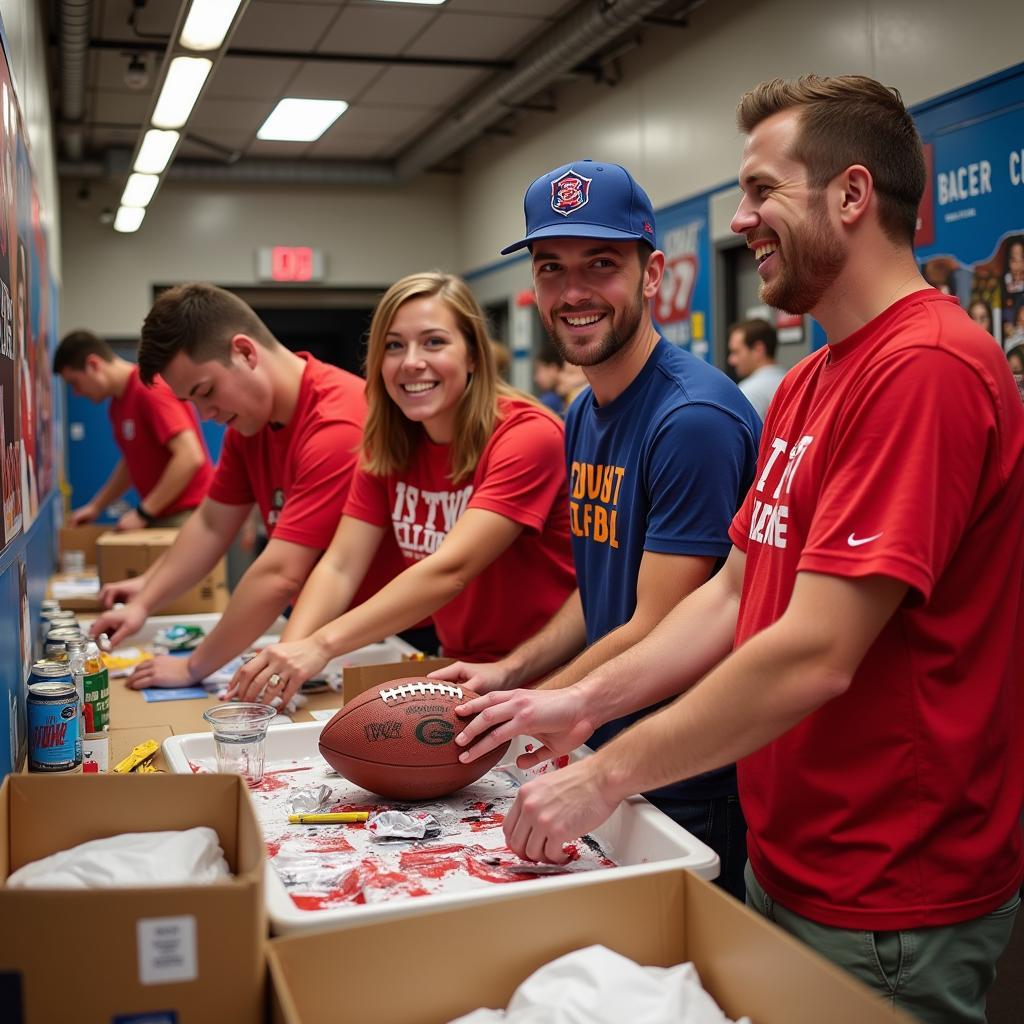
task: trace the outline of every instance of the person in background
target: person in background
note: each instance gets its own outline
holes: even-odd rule
[[[564,401],[557,389],[560,372],[564,362],[557,348],[553,344],[547,343],[542,346],[534,357],[533,370],[533,381],[539,402],[546,407],[560,416],[564,415]]]
[[[784,377],[786,371],[774,361],[778,342],[776,329],[764,319],[755,318],[733,324],[729,329],[727,361],[737,375],[739,387],[763,421],[773,395]]]
[[[1020,375],[1024,374],[1024,345],[1017,345],[1007,351],[1006,358],[1012,373],[1016,375]]]
[[[162,375],[179,401],[192,401],[202,417],[226,425],[223,448],[209,492],[164,557],[141,577],[103,588],[106,602],[129,599],[127,605],[103,613],[92,626],[93,636],[106,631],[115,645],[138,631],[149,615],[200,581],[220,559],[243,526],[254,503],[259,508],[270,540],[242,577],[216,627],[188,657],[162,655],[141,664],[127,683],[132,688],[185,686],[200,681],[242,653],[264,633],[293,600],[330,542],[352,481],[367,407],[361,378],[284,347],[245,302],[229,292],[209,284],[193,283],[170,289],[159,297],[143,323],[138,364],[143,383]],[[397,551],[384,549],[365,580],[362,594],[368,596],[398,569]]]
[[[560,370],[556,382],[556,392],[562,403],[562,415],[565,416],[577,398],[588,385],[588,379],[582,367],[565,360]]]
[[[538,310],[546,331],[570,368],[589,384],[567,412],[565,460],[569,472],[573,551],[579,590],[543,628],[496,665],[455,664],[433,674],[481,692],[522,686],[546,677],[541,690],[570,689],[591,670],[643,639],[680,600],[706,580],[729,550],[728,526],[753,478],[760,424],[750,405],[723,373],[658,335],[648,308],[662,281],[665,254],[654,248],[655,218],[648,197],[624,167],[583,161],[542,175],[526,192],[526,237],[503,251],[530,248]],[[739,898],[743,898],[744,826],[732,764],[689,782],[644,793],[653,804],[718,852],[722,866],[718,884]],[[641,717],[634,713],[580,733],[576,740],[600,747]],[[552,195],[564,206],[553,210]],[[628,676],[619,685],[633,687]]]
[[[332,543],[306,584],[279,644],[268,647],[239,670],[226,696],[282,704],[331,659],[432,616],[445,655],[489,661],[500,658],[546,623],[575,589],[570,543],[562,422],[533,399],[498,379],[482,312],[464,280],[437,272],[410,275],[394,284],[379,302],[371,323],[367,360],[369,413],[362,443],[361,463]],[[363,603],[355,595],[375,550],[393,536],[405,560],[405,571]]]
[[[1006,253],[1006,267],[1003,280],[1003,290],[1008,295],[1018,295],[1024,292],[1024,236],[1015,236],[1008,241]]]
[[[968,308],[968,312],[972,320],[980,326],[990,334],[993,334],[993,323],[992,312],[989,304],[979,299],[971,302]]]
[[[115,526],[119,531],[153,526],[179,526],[202,501],[214,473],[195,412],[180,403],[165,382],[157,376],[148,387],[141,381],[138,366],[116,355],[107,342],[91,332],[79,329],[64,336],[53,357],[53,372],[62,377],[74,394],[96,403],[109,401],[108,411],[116,444],[122,455],[104,485],[87,503],[72,511],[69,520],[71,525],[90,523],[99,517],[107,507],[133,486],[140,496],[139,505],[123,514]]]
[[[1024,707],[1019,679],[1024,647],[1024,409],[1000,351],[955,300],[928,286],[915,264],[912,245],[927,173],[921,141],[898,93],[863,75],[765,82],[741,98],[737,120],[747,137],[739,177],[743,196],[732,224],[758,264],[763,302],[788,312],[815,316],[829,342],[790,371],[773,401],[754,483],[730,530],[734,547],[722,571],[677,607],[646,640],[565,690],[493,692],[463,705],[465,760],[523,732],[546,745],[519,759],[523,767],[569,748],[586,728],[683,691],[683,695],[588,758],[525,783],[505,819],[508,847],[529,859],[565,862],[562,843],[594,829],[630,794],[739,760],[741,800],[748,824],[748,904],[928,1024],[983,1024],[986,995],[1019,909],[1024,860],[1020,815],[1024,796]]]
[[[508,381],[512,363],[512,358],[511,353],[507,345],[491,338],[490,343],[492,349],[495,365],[496,374],[500,380]]]

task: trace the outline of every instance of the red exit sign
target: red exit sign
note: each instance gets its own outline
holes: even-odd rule
[[[281,283],[305,283],[322,281],[324,261],[320,250],[302,246],[273,246],[259,249],[258,254],[258,275],[260,279]]]

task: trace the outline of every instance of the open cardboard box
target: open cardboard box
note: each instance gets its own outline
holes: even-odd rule
[[[239,777],[226,775],[54,776],[11,774],[0,789],[0,879],[23,865],[87,841],[126,832],[180,830],[206,824],[215,829],[234,877],[214,885],[80,890],[12,889],[0,884],[0,1018],[22,1024],[140,1020],[181,1024],[262,1024],[265,1009],[263,945],[267,930],[263,896],[265,849],[248,792]]]
[[[732,1019],[748,1015],[755,1024],[914,1024],[909,1017],[890,1008],[873,992],[713,886],[686,871],[676,869],[632,878],[612,878],[598,886],[531,893],[513,886],[506,897],[475,906],[348,929],[275,939],[268,943],[267,955],[273,985],[272,1010],[274,1024],[380,1024],[432,1024],[449,1021],[480,1007],[504,1008],[517,986],[541,966],[573,950],[600,943],[642,964],[665,966],[692,960],[707,990]]]
[[[343,675],[343,700],[348,702],[371,687],[379,684],[406,677],[420,677],[453,663],[455,659],[449,658],[434,657],[403,660],[399,662],[351,666],[345,667]]]
[[[179,530],[167,528],[152,528],[139,530],[106,533],[96,541],[96,564],[101,585],[139,576],[169,550],[177,536]],[[187,592],[158,609],[161,615],[222,612],[226,608],[229,597],[226,576],[226,564],[223,557],[206,576]]]

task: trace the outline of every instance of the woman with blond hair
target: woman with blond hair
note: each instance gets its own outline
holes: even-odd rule
[[[226,696],[274,703],[286,701],[330,659],[432,617],[445,654],[464,660],[497,660],[544,625],[576,590],[571,555],[562,421],[498,378],[483,314],[465,282],[454,276],[435,272],[410,275],[394,284],[381,299],[372,318],[367,359],[367,393],[370,410],[364,429],[361,463],[332,543],[304,587],[280,643],[267,648],[238,672]],[[406,569],[362,605],[348,608],[373,556],[390,531],[405,560]]]

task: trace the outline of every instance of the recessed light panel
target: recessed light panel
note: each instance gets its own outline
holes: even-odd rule
[[[348,102],[341,100],[328,100],[288,98],[279,102],[257,133],[257,139],[264,140],[310,142],[319,138],[348,108]]]

